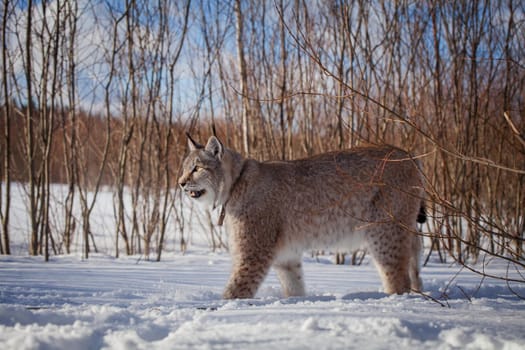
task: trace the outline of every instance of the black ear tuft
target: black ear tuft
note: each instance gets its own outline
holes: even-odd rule
[[[197,149],[201,149],[204,148],[203,146],[198,143],[194,140],[193,139],[189,133],[190,132],[186,132],[186,135],[188,139],[188,146],[190,151],[193,151]]]

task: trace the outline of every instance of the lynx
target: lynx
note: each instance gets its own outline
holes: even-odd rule
[[[306,250],[334,248],[341,251],[363,247],[371,254],[381,278],[385,292],[390,294],[420,291],[422,287],[419,271],[420,239],[416,232],[416,222],[425,222],[423,202],[423,181],[417,162],[406,152],[390,146],[358,148],[321,154],[308,158],[290,161],[274,161],[262,162],[242,157],[238,152],[227,148],[213,135],[205,146],[198,144],[188,135],[189,152],[184,161],[179,184],[182,190],[193,199],[221,209],[219,221],[225,220],[233,263],[231,275],[223,295],[225,299],[242,298],[253,298],[271,267],[276,270],[285,297],[305,295],[302,267],[302,255]]]

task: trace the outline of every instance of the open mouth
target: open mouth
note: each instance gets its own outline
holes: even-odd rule
[[[193,198],[198,198],[202,196],[205,192],[205,190],[201,190],[195,191],[191,190],[193,191],[189,191],[189,196]]]

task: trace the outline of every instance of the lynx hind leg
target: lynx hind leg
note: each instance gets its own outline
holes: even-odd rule
[[[412,249],[412,243],[406,231],[394,224],[388,225],[379,225],[368,231],[368,248],[374,260],[383,284],[385,292],[389,294],[401,294],[411,292],[411,272],[412,274],[410,265]]]
[[[284,263],[277,263],[274,267],[276,271],[282,287],[283,293],[285,297],[300,296],[304,296],[305,292],[304,281],[302,269],[302,264],[300,259]]]
[[[411,247],[411,251],[409,263],[409,273],[411,285],[411,291],[416,292],[421,292],[423,288],[422,283],[420,276],[420,268],[421,250],[422,246],[421,237],[414,233],[410,233],[412,242]]]

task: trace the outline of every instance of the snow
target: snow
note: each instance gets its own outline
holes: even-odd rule
[[[194,251],[185,255],[167,254],[161,262],[145,261],[136,256],[117,259],[98,254],[85,261],[74,255],[53,257],[51,262],[43,263],[41,257],[4,256],[0,257],[0,348],[5,349],[144,349],[148,348],[185,349],[243,348],[316,349],[361,348],[370,349],[407,348],[464,349],[523,349],[525,345],[525,301],[516,297],[502,281],[484,279],[465,270],[456,275],[458,268],[435,263],[423,269],[424,290],[439,302],[417,295],[389,296],[381,293],[379,279],[372,263],[366,260],[363,266],[345,266],[321,263],[305,256],[305,272],[308,294],[305,298],[280,299],[280,288],[274,273],[270,274],[254,300],[221,301],[221,291],[228,277],[230,260],[226,253],[211,254],[205,251]],[[507,269],[502,263],[487,267],[492,270]],[[513,286],[515,291],[525,294],[525,287]]]
[[[175,251],[165,251],[160,262],[149,261],[140,256],[111,257],[111,239],[107,238],[108,252],[93,254],[84,260],[78,250],[69,255],[51,256],[51,262],[45,263],[42,257],[30,257],[18,250],[16,255],[0,257],[0,349],[310,349],[392,349],[396,348],[447,349],[525,349],[525,284],[482,277],[455,264],[439,264],[434,258],[422,271],[425,295],[387,295],[382,292],[380,281],[372,262],[366,257],[362,266],[334,265],[332,256],[322,256],[318,259],[303,256],[307,296],[302,298],[282,298],[279,284],[275,274],[271,272],[260,289],[255,299],[226,301],[220,297],[229,275],[231,257],[225,252],[212,253],[205,245],[192,244],[186,254]],[[485,272],[522,280],[525,271],[501,260],[485,261]],[[21,247],[27,238],[15,237],[16,246]],[[96,232],[102,232],[107,228],[97,223]]]

